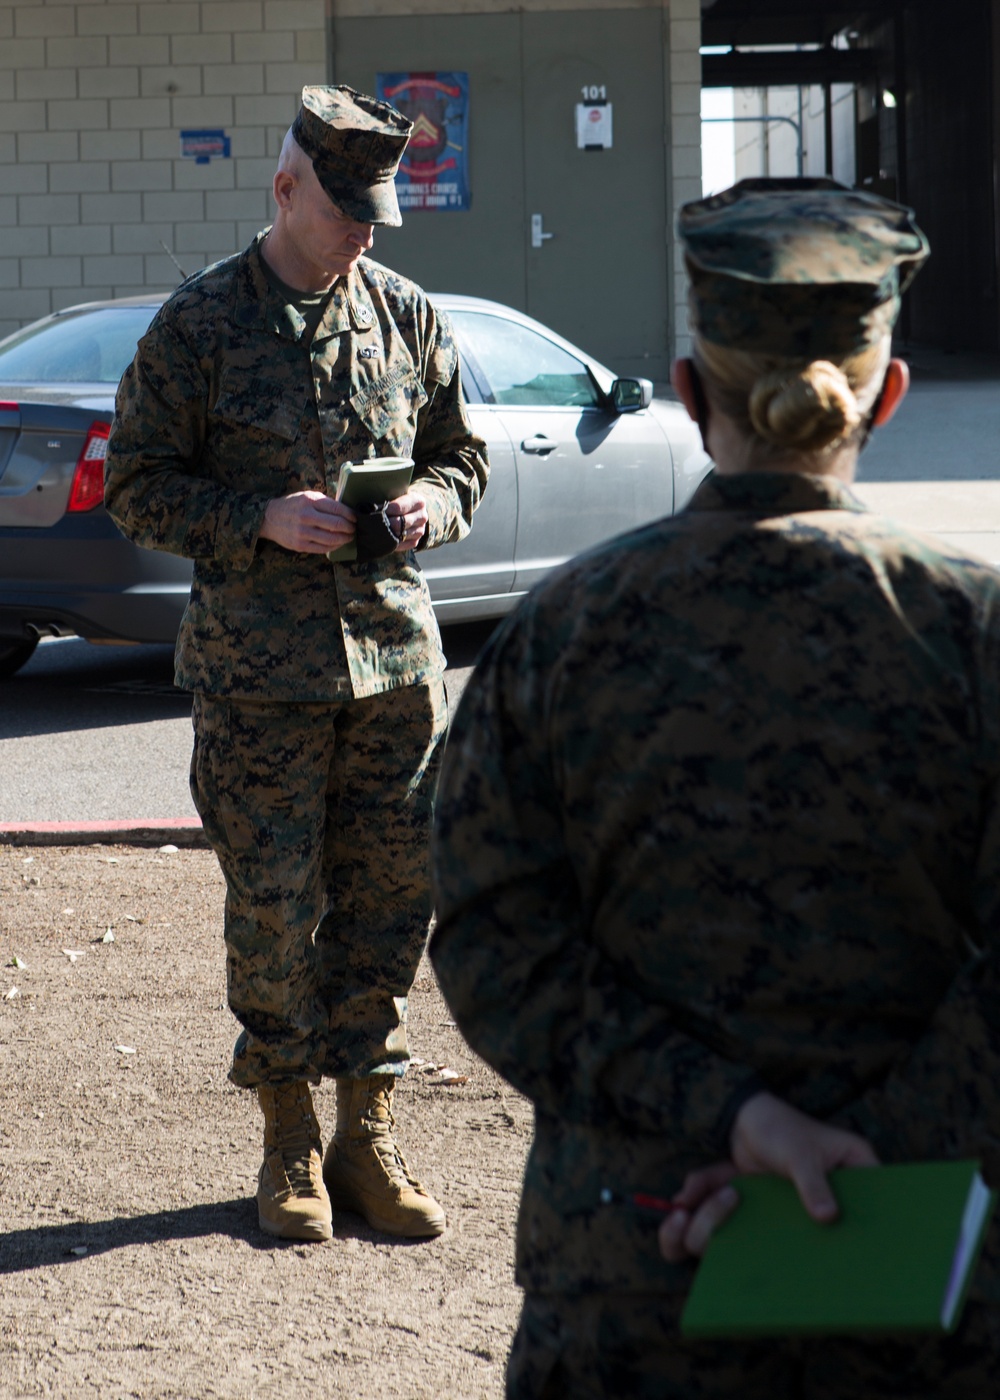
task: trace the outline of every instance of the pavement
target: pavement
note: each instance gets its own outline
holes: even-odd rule
[[[171,648],[90,647],[77,639],[43,641],[31,663],[5,688],[0,715],[0,799],[4,821],[0,822],[0,847],[119,845],[134,847],[208,847],[189,794],[187,778],[191,739],[189,699],[173,687]],[[456,624],[445,629],[448,699],[453,713],[479,652],[495,623]]]

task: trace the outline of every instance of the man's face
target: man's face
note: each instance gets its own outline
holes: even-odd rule
[[[292,190],[288,221],[289,232],[295,240],[300,256],[315,267],[335,276],[341,276],[350,272],[361,257],[373,246],[373,225],[351,219],[337,208],[323,189],[310,166],[301,175]]]

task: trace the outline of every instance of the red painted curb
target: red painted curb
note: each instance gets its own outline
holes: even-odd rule
[[[45,821],[18,823],[0,823],[0,844],[23,846],[48,846],[94,844],[117,844],[143,846],[171,844],[202,847],[207,845],[200,819],[196,817],[118,821]]]

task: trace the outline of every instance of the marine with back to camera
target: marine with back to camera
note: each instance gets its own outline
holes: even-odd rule
[[[535,1133],[525,1172],[517,1239],[517,1275],[526,1297],[506,1376],[509,1400],[877,1400],[991,1400],[1000,1370],[1000,1226],[994,1219],[959,1328],[949,1336],[686,1341],[677,1326],[696,1258],[735,1204],[734,1172],[770,1172],[790,1178],[812,1217],[829,1222],[837,1210],[825,1173],[880,1161],[979,1158],[991,1185],[1000,1178],[1000,590],[994,569],[869,513],[849,489],[868,433],[892,417],[909,381],[889,342],[902,291],[929,251],[909,209],[829,181],[751,181],[682,209],[678,226],[689,273],[694,353],[674,366],[674,381],[717,466],[682,512],[592,550],[546,579],[491,640],[460,702],[442,775],[435,864],[438,920],[429,951],[445,997],[469,1043],[535,1103]],[[643,1193],[676,1201],[660,1226],[633,1207]]]

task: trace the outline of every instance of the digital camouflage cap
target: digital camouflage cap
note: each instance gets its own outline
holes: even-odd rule
[[[360,222],[398,226],[402,222],[395,190],[394,179],[413,124],[389,104],[345,86],[308,86],[303,89],[301,106],[291,130],[294,139],[310,160],[322,188],[341,212]]]
[[[928,255],[929,245],[909,209],[875,194],[848,188],[831,179],[747,179],[718,194],[682,206],[677,224],[690,278],[689,307],[693,329],[706,339],[732,348],[806,358],[848,355],[876,342],[894,326],[902,294]]]

